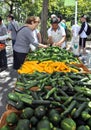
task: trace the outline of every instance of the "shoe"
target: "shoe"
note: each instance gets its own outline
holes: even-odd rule
[[[1,69],[0,67],[0,72],[1,72],[7,69],[7,67],[2,67]]]

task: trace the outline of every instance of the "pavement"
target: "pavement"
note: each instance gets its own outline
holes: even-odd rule
[[[18,73],[17,75],[16,71],[14,71],[12,67],[13,61],[12,52],[12,48],[11,41],[8,41],[7,44],[6,48],[7,52],[8,65],[8,69],[2,72],[0,72],[0,117],[2,116],[3,112],[5,112],[8,98],[7,100],[7,94],[13,90],[14,90],[15,84],[17,79]],[[79,57],[83,62],[83,63],[87,65],[86,56],[87,58],[87,56],[91,51],[91,41],[88,41],[87,44],[86,48],[88,49],[86,49],[87,55]],[[89,68],[90,70],[90,67]]]
[[[17,78],[17,74],[12,68],[13,61],[12,52],[12,48],[11,41],[8,41],[7,44],[6,48],[7,52],[8,67],[5,71],[0,72],[0,117],[1,117],[3,113],[6,109],[7,99],[8,101],[7,96],[8,92],[10,92],[14,89]]]

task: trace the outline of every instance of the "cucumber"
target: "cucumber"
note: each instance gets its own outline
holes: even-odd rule
[[[87,107],[87,102],[83,102],[82,105],[81,103],[79,107],[74,114],[74,118],[78,118],[80,116],[82,111]]]
[[[13,101],[17,101],[15,102],[19,101],[19,97],[13,92],[9,92],[8,94],[8,98]]]
[[[61,113],[61,118],[65,117],[68,113],[69,114],[76,105],[77,104],[76,100],[73,100],[65,111]]]
[[[21,101],[13,102],[15,101],[9,100],[8,99],[8,104],[12,105],[14,107],[19,110],[23,109],[25,107],[23,102]]]

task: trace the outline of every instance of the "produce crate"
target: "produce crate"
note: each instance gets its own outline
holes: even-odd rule
[[[6,123],[6,118],[10,113],[14,112],[18,115],[22,112],[16,109],[10,105],[7,105],[6,108],[6,110],[2,115],[0,119],[0,128],[1,128],[8,123]],[[11,130],[15,129],[12,127],[11,127]]]
[[[91,73],[86,66],[82,63],[80,64],[75,64],[75,66],[76,66],[80,68],[81,68],[81,73]]]

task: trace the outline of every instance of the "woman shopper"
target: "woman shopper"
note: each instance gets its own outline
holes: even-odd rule
[[[15,70],[16,68],[16,70],[20,68],[24,62],[26,57],[29,52],[31,48],[31,45],[34,45],[36,48],[41,47],[46,48],[47,46],[48,45],[44,45],[35,41],[33,34],[33,30],[37,28],[37,27],[40,22],[40,18],[38,21],[38,17],[34,16],[29,16],[31,17],[28,17],[26,21],[24,26],[19,29],[17,34],[16,41],[14,47],[14,64],[13,66]]]

